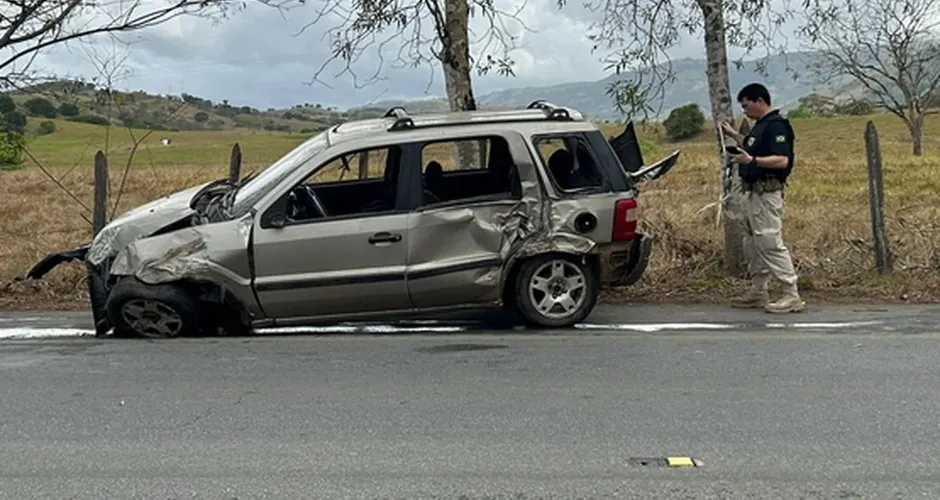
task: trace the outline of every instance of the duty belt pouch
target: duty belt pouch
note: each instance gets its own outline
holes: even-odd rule
[[[763,179],[758,181],[753,184],[753,189],[757,194],[770,193],[770,192],[783,191],[784,187],[783,183],[778,179]]]

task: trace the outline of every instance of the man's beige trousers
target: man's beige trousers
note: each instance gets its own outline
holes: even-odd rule
[[[758,193],[754,191],[747,191],[743,193],[742,205],[745,211],[745,222],[748,235],[744,239],[744,251],[748,262],[750,274],[756,289],[766,289],[768,278],[772,276],[781,282],[785,293],[797,294],[797,278],[789,250],[784,244],[782,236],[783,200],[783,191],[778,191]]]

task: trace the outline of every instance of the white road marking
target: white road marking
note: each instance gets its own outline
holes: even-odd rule
[[[814,323],[794,323],[790,324],[774,323],[765,325],[770,328],[848,328],[862,326],[870,326],[883,323],[879,321],[864,321],[860,322],[850,322]]]
[[[606,330],[633,331],[649,333],[665,331],[692,330],[726,330],[751,328],[792,329],[845,329],[882,324],[882,321],[859,321],[857,322],[825,322],[748,324],[744,323],[642,323],[602,324],[584,323],[575,325],[575,329],[588,330]],[[290,334],[357,333],[453,333],[471,330],[464,326],[430,326],[430,322],[424,322],[425,326],[363,325],[340,325],[317,327],[286,327],[258,329],[256,333],[262,335]],[[82,328],[52,327],[0,327],[0,340],[17,339],[94,336],[94,330]]]
[[[95,330],[75,328],[44,328],[23,327],[19,328],[0,328],[0,339],[29,339],[53,337],[67,337],[94,336]]]
[[[311,333],[353,333],[357,332],[378,333],[448,333],[466,331],[467,327],[398,327],[391,325],[364,325],[360,326],[352,325],[336,325],[338,326],[315,327],[282,327],[258,329],[255,333],[262,334]]]
[[[706,329],[733,329],[740,326],[733,324],[711,323],[663,323],[661,324],[578,324],[574,327],[580,329],[603,330],[629,330],[647,332],[653,332],[665,330]]]

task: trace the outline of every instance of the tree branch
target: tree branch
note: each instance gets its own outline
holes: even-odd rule
[[[0,71],[8,83],[25,74],[36,53],[50,46],[97,35],[136,31],[155,26],[184,15],[211,17],[217,16],[226,17],[231,10],[244,7],[243,0],[181,0],[161,1],[165,5],[145,6],[144,0],[25,0],[21,1],[1,0],[0,5],[0,49],[7,52],[0,60]],[[276,8],[285,8],[306,0],[256,0]],[[24,69],[14,70],[13,65],[27,56],[31,56]]]

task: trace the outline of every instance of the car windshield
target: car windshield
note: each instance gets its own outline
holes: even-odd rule
[[[272,189],[298,168],[302,164],[326,148],[327,144],[327,132],[324,131],[301,144],[293,149],[239,189],[232,207],[231,213],[234,218],[238,218],[249,212],[254,205]]]

